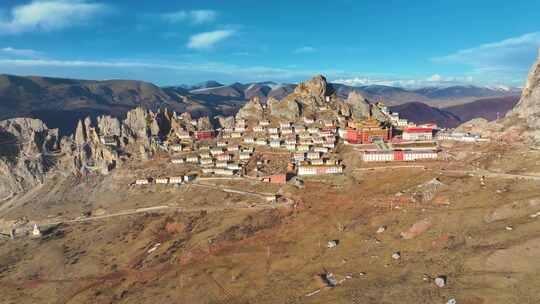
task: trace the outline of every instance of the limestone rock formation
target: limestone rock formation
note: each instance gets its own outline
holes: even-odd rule
[[[346,103],[350,106],[351,116],[355,119],[362,119],[366,118],[370,116],[370,104],[366,98],[356,91],[351,91],[348,96]]]
[[[109,116],[110,115],[104,115],[106,116],[102,116],[98,117],[97,122],[99,133],[103,136],[117,136],[117,137],[121,136],[122,131],[120,122],[117,118]]]
[[[317,75],[309,80],[305,82],[301,83],[295,88],[294,93],[299,96],[303,98],[311,98],[309,97],[322,98],[328,95],[329,91],[328,84],[325,77],[321,75]]]
[[[150,133],[148,127],[150,126],[152,117],[147,111],[139,107],[133,110],[132,110],[127,113],[126,118],[123,122],[123,126],[124,126],[122,135],[128,138],[132,138],[136,140],[141,140],[146,141]]]
[[[201,118],[197,119],[197,129],[200,130],[209,130],[213,129],[212,123],[211,123],[209,118],[205,116],[203,117],[199,117]]]
[[[176,140],[178,132],[214,129],[208,117],[203,117],[193,121],[188,114],[177,115],[164,109],[155,112],[137,108],[128,112],[126,118],[122,121],[110,116],[100,116],[93,122],[89,117],[78,121],[74,134],[60,138],[58,130],[49,128],[40,120],[27,118],[19,118],[0,121],[0,203],[18,194],[23,193],[44,182],[48,175],[60,174],[65,176],[70,175],[107,174],[122,163],[126,158],[137,157],[144,160],[150,158],[171,137]]]
[[[27,118],[16,118],[3,121],[0,121],[0,201],[8,198],[18,193],[23,192],[34,186],[42,183],[47,173],[55,167],[55,163],[51,156],[55,154],[59,149],[59,138],[57,129],[48,129],[46,125],[40,120]]]
[[[219,127],[224,128],[230,128],[234,127],[235,123],[235,120],[233,116],[228,116],[226,117],[220,115],[215,117],[215,119],[218,121]]]
[[[263,117],[263,107],[261,103],[260,99],[258,96],[254,97],[240,109],[236,116],[238,120],[239,119],[256,120],[261,120]]]
[[[87,173],[93,171],[97,171],[103,174],[106,174],[115,167],[119,157],[116,151],[109,147],[118,144],[111,129],[108,129],[108,123],[112,121],[110,118],[100,117],[98,120],[99,124],[106,130],[103,134],[93,126],[91,120],[87,118],[83,124],[79,120],[72,145],[62,144],[65,153],[72,158],[72,171],[78,173]],[[119,134],[120,125],[116,133]]]
[[[299,103],[295,100],[286,98],[285,100],[279,101],[273,98],[269,98],[267,102],[271,115],[278,118],[287,120],[292,121],[300,117],[302,112],[301,111],[301,107]]]

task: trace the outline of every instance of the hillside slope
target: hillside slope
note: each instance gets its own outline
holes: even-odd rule
[[[507,96],[503,97],[498,97],[482,99],[462,105],[458,105],[445,108],[444,110],[452,113],[457,116],[463,121],[468,121],[474,118],[484,118],[490,121],[499,118],[504,117],[504,115],[514,107],[519,100],[519,96]]]
[[[94,118],[100,115],[107,114],[123,118],[126,112],[138,106],[153,110],[165,108],[179,112],[190,111],[194,117],[226,113],[231,114],[235,112],[239,106],[235,103],[243,104],[243,99],[232,100],[218,96],[201,98],[181,88],[162,88],[147,82],[127,80],[113,80],[101,81],[66,79],[30,76],[26,77],[7,75],[0,75],[0,120],[18,117],[28,117],[40,119],[52,128],[58,128],[63,134],[72,132],[78,120],[88,116]]]
[[[419,123],[428,123],[435,122],[439,126],[447,128],[452,128],[460,124],[462,120],[457,116],[450,112],[430,106],[420,102],[413,102],[404,104],[390,107],[392,112],[398,112],[400,116],[414,122]]]

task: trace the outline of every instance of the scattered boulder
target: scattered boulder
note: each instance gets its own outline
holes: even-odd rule
[[[447,282],[447,277],[445,276],[439,276],[434,279],[434,281],[435,285],[440,288],[442,288],[446,286]]]
[[[337,286],[338,282],[333,273],[327,272],[323,272],[325,273],[320,274],[320,276],[323,282],[329,287],[333,287]]]
[[[334,248],[338,246],[339,242],[339,240],[330,240],[332,241],[328,241],[327,246],[327,248]]]
[[[300,189],[304,188],[304,181],[296,176],[292,178],[291,177],[290,181],[293,185]]]

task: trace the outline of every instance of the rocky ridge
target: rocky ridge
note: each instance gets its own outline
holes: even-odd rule
[[[28,118],[19,118],[0,121],[0,181],[0,200],[6,200],[16,195],[21,194],[43,183],[49,174],[66,174],[81,175],[96,174],[105,175],[130,158],[147,159],[160,148],[164,141],[174,137],[181,131],[206,130],[212,128],[210,119],[206,117],[194,119],[187,113],[179,115],[164,108],[155,112],[138,107],[128,112],[124,120],[107,115],[100,116],[94,121],[89,117],[78,121],[74,134],[60,138],[58,129],[49,129],[41,120]]]
[[[370,116],[371,109],[369,101],[357,91],[351,91],[346,99],[341,98],[337,93],[332,84],[328,83],[325,77],[321,75],[317,75],[311,79],[299,84],[294,91],[280,100],[270,97],[267,99],[266,104],[262,104],[260,98],[256,97],[252,98],[244,107],[242,107],[236,116],[237,119],[250,119],[259,120],[265,117],[271,119],[294,121],[302,117],[316,117],[334,119],[336,115],[332,115],[326,112],[330,112],[357,119],[361,119]],[[384,119],[381,112],[380,114],[374,107],[372,115],[379,119]]]

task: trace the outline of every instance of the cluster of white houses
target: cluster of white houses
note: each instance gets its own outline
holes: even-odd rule
[[[277,123],[266,120],[248,123],[245,119],[236,119],[234,125],[220,129],[216,132],[212,130],[194,131],[180,131],[176,133],[177,143],[167,145],[166,149],[171,153],[171,163],[197,166],[202,175],[235,176],[250,176],[249,172],[254,171],[257,178],[266,173],[260,180],[280,183],[285,182],[286,173],[296,172],[300,176],[343,173],[343,166],[334,154],[338,138],[353,144],[365,144],[385,142],[399,143],[408,142],[433,142],[433,140],[446,140],[479,141],[479,137],[470,134],[450,133],[440,133],[435,137],[436,124],[417,125],[399,117],[399,113],[391,113],[383,103],[375,104],[386,117],[388,121],[384,125],[371,117],[365,121],[357,122],[347,121],[347,118],[339,116],[337,120],[317,120],[304,116],[300,122],[281,122]],[[438,159],[438,150],[434,148],[390,148],[377,145],[378,150],[364,150],[360,155],[364,162],[410,161]],[[287,155],[287,168],[280,172],[273,170],[265,171],[259,158],[265,154]],[[185,176],[153,179],[137,180],[135,184],[177,184],[187,181]],[[249,165],[255,160],[256,166]],[[399,133],[395,134],[396,129]]]
[[[382,102],[378,102],[373,105],[378,108],[383,115],[385,115],[388,120],[394,127],[399,128],[412,127],[416,127],[416,123],[408,121],[407,119],[403,118],[400,117],[398,112],[391,112],[389,108]]]
[[[138,179],[135,181],[135,185],[161,184],[169,184],[176,185],[193,181],[196,177],[197,176],[193,174],[189,174],[189,175],[170,177],[150,178]]]
[[[379,162],[402,161],[408,161],[427,160],[438,159],[438,151],[431,149],[429,150],[405,150],[383,151],[366,151],[362,152],[362,160],[365,162]]]
[[[181,157],[172,157],[171,162],[177,164],[185,163],[199,166],[203,174],[210,174],[227,176],[242,175],[246,174],[244,168],[255,153],[255,149],[269,151],[284,150],[277,153],[289,153],[291,163],[301,172],[305,172],[303,168],[322,168],[315,174],[328,174],[341,173],[342,168],[338,161],[332,158],[332,153],[335,148],[337,139],[337,128],[333,121],[316,121],[304,117],[304,124],[288,122],[282,122],[276,125],[264,120],[258,121],[256,125],[249,127],[244,119],[238,119],[233,127],[220,129],[218,138],[197,146],[191,144],[187,145],[180,143],[168,146],[168,150],[172,152],[184,152]]]
[[[436,139],[441,141],[444,140],[456,141],[467,142],[484,142],[489,141],[489,139],[483,138],[478,134],[469,133],[461,132],[439,132],[436,137]]]

